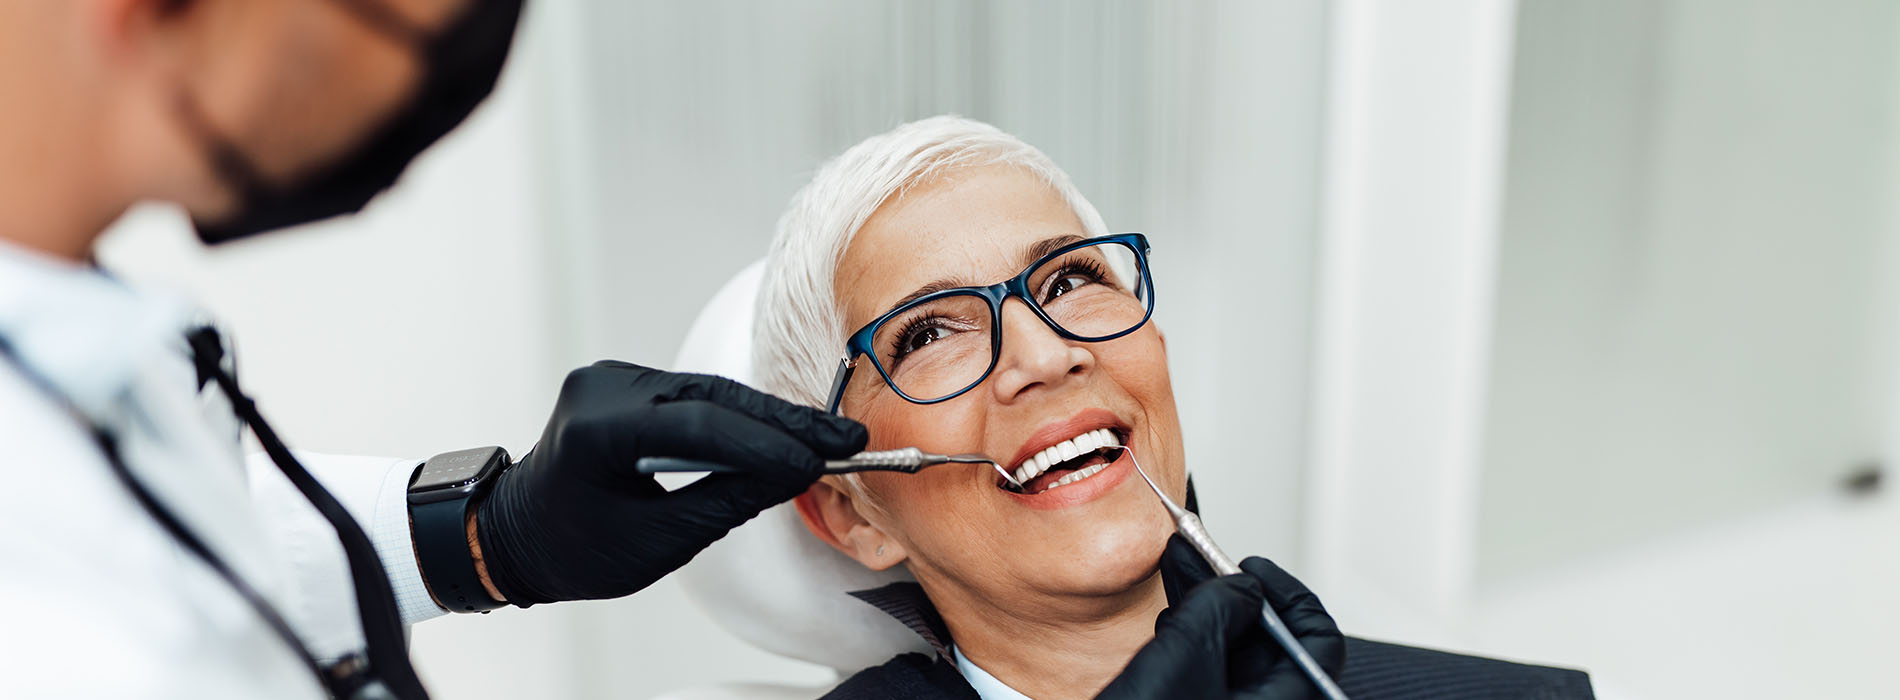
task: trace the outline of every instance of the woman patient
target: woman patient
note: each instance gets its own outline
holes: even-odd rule
[[[987,124],[937,116],[870,138],[826,165],[795,199],[782,220],[767,263],[755,327],[755,370],[763,389],[799,403],[830,408],[868,425],[872,450],[912,445],[937,453],[982,453],[998,460],[1023,489],[984,465],[943,465],[912,475],[874,472],[825,478],[796,501],[812,534],[874,571],[904,565],[917,581],[859,595],[905,621],[938,648],[938,658],[901,657],[855,676],[839,689],[862,697],[915,696],[926,687],[941,697],[1086,699],[1104,687],[1154,633],[1156,618],[1169,604],[1157,567],[1174,526],[1134,469],[1127,451],[1176,502],[1189,502],[1187,468],[1162,331],[1149,317],[1158,281],[1147,276],[1147,240],[1138,234],[1111,235],[1099,214],[1044,154]],[[1591,697],[1584,674],[1349,639],[1340,683],[1351,697]]]

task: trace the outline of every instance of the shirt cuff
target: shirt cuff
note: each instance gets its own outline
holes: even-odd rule
[[[438,606],[430,595],[422,578],[415,552],[406,496],[409,479],[421,462],[405,461],[392,465],[386,472],[377,499],[372,520],[371,538],[384,567],[401,613],[403,622],[410,625],[446,614],[446,610]]]

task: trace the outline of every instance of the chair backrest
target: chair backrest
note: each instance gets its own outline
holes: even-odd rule
[[[900,567],[884,572],[872,572],[810,535],[790,503],[770,509],[726,536],[677,573],[690,597],[725,630],[766,651],[836,669],[843,675],[884,662],[903,650],[930,653],[930,647],[905,626],[847,593],[910,578]],[[764,265],[762,259],[744,268],[709,301],[688,332],[673,369],[714,374],[749,384],[753,377],[751,343],[755,304]]]

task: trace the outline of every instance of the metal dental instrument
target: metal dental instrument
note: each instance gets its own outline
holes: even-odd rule
[[[890,471],[914,474],[924,468],[941,464],[960,463],[989,465],[1009,484],[1019,490],[1023,487],[1007,470],[985,455],[968,453],[949,455],[928,453],[914,446],[889,450],[861,452],[847,459],[825,461],[824,474],[840,474],[870,471]],[[636,460],[636,470],[642,474],[690,472],[737,473],[745,470],[721,463],[673,457],[644,457]]]
[[[1219,576],[1242,573],[1240,567],[1216,545],[1198,517],[1175,503],[1142,470],[1131,449],[1124,446],[1119,448],[1127,453],[1136,471],[1161,500],[1183,538],[1198,551]],[[1262,619],[1271,636],[1286,650],[1300,669],[1329,700],[1346,700],[1347,696],[1290,631],[1269,603],[1262,606]]]

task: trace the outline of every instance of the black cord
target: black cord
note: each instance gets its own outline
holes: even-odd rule
[[[123,460],[111,433],[88,418],[50,381],[32,370],[14,351],[9,340],[0,335],[0,356],[13,364],[24,378],[60,405],[88,429],[115,476],[154,521],[227,583],[298,657],[332,698],[350,698],[377,680],[397,700],[427,700],[428,696],[409,660],[399,612],[385,572],[367,536],[344,508],[299,464],[258,413],[254,403],[237,390],[235,378],[221,368],[222,343],[213,329],[203,328],[188,336],[201,380],[215,381],[231,400],[237,416],[250,427],[276,465],[334,527],[348,557],[369,656],[367,670],[355,655],[326,670],[275,607],[222,559],[135,476]]]
[[[275,607],[225,562],[186,526],[133,475],[120,456],[115,442],[109,434],[99,428],[91,427],[92,436],[106,457],[113,473],[146,512],[168,533],[209,567],[245,600],[267,624],[296,654],[328,690],[330,677]]]
[[[428,695],[412,666],[397,604],[386,573],[371,541],[353,517],[298,461],[259,413],[254,402],[239,390],[235,377],[221,367],[223,344],[214,328],[203,327],[187,335],[200,377],[209,377],[228,396],[238,417],[247,424],[272,462],[331,524],[346,554],[357,599],[357,607],[367,646],[370,676],[381,682],[399,700],[427,700]]]
[[[209,547],[139,481],[125,463],[110,432],[91,421],[50,381],[31,369],[16,353],[8,340],[0,335],[0,356],[12,363],[29,383],[60,405],[87,429],[115,477],[130,493],[143,510],[171,536],[215,573],[244,600],[311,672],[325,690],[333,696],[337,695],[330,676],[274,606]]]

